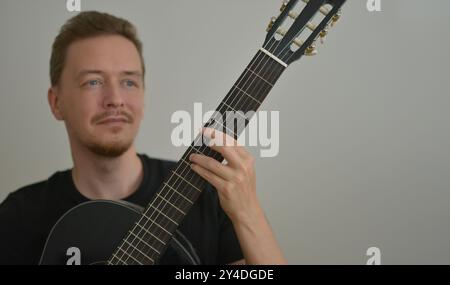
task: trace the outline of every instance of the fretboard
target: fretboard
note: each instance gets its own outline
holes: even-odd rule
[[[189,156],[193,153],[201,153],[222,162],[223,158],[220,154],[214,151],[206,145],[198,143],[202,141],[201,134],[199,134],[174,167],[138,220],[130,229],[109,259],[108,264],[156,264],[166,249],[174,233],[184,218],[203,191],[206,181],[193,171],[190,167]],[[226,96],[219,105],[211,118],[204,126],[216,129],[228,134],[236,139],[244,131],[254,111],[256,112],[284,70],[284,66],[262,51],[258,51]],[[227,116],[231,111],[235,116]]]

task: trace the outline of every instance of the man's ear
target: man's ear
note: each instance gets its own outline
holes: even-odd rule
[[[58,88],[54,86],[53,86],[49,88],[48,93],[48,102],[51,110],[55,118],[60,121],[64,119],[62,112],[60,108],[60,100],[58,92]]]

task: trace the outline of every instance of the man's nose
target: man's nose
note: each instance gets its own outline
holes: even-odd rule
[[[124,102],[123,97],[121,93],[120,86],[113,84],[109,83],[111,84],[107,84],[106,88],[103,89],[105,93],[104,96],[104,108],[113,108],[122,107],[124,106]]]

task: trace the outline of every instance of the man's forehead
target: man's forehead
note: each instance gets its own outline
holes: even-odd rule
[[[78,75],[80,72],[93,71],[97,71],[97,73],[128,73],[142,73],[141,59],[137,50],[133,43],[124,37],[118,36],[101,36],[80,40],[73,43],[69,46],[66,60],[66,64],[70,65],[74,73]]]

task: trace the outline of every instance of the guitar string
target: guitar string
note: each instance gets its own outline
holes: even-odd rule
[[[139,248],[139,243],[143,243],[141,241],[137,241],[139,242],[135,245],[134,242],[136,238],[133,238],[132,242],[131,240],[131,245],[127,246],[127,250],[126,249],[119,259],[122,259],[125,254],[125,253],[131,246]],[[167,201],[171,201],[171,199],[173,196],[175,192],[173,191],[167,191],[166,195],[163,196],[163,198]],[[250,64],[250,67],[254,67],[253,66],[256,61],[258,66],[261,63],[259,62],[258,62],[260,55],[260,54],[256,56],[255,56],[253,61],[254,62]],[[237,88],[232,88],[232,91],[229,92],[229,97],[233,99],[232,101],[239,97],[237,96],[235,96],[236,98],[232,98],[233,96],[233,91]],[[242,75],[241,80],[235,85],[239,85],[240,81],[242,81],[242,80],[249,71],[247,69],[246,72]],[[158,218],[159,214],[160,213],[158,213],[155,218],[152,218],[153,215],[149,217],[147,217],[147,219],[154,220]],[[180,175],[184,176],[184,172],[185,170],[189,170],[192,171],[191,169],[186,167],[186,169],[185,167]],[[183,199],[182,197],[176,197],[175,201],[172,203],[177,204],[178,201],[176,200]],[[195,144],[201,136],[199,134],[194,142],[194,146],[198,144]],[[161,200],[160,202],[156,207],[156,209],[160,210],[160,206],[162,202]],[[136,235],[139,236],[143,230],[142,228]],[[127,260],[131,257],[126,257],[128,258],[124,261],[127,262],[129,261]],[[166,202],[164,206],[168,206],[169,204]],[[185,192],[187,191],[180,190],[181,193]],[[178,167],[175,171],[177,172],[179,171]],[[182,157],[180,161],[184,159],[186,159]],[[169,181],[171,180],[169,177],[169,179],[165,181]],[[146,225],[147,223],[148,221],[146,221],[146,224],[143,226],[148,226]],[[251,98],[246,98],[246,100],[250,99]],[[246,96],[242,96],[243,99]],[[134,232],[134,229],[130,230]],[[254,80],[256,78],[253,78],[253,82]],[[169,196],[168,198],[169,194],[171,194],[170,197]],[[141,221],[142,219],[144,217],[141,217]],[[220,110],[220,107],[217,109]],[[177,179],[178,183],[179,182],[178,180],[180,179]],[[155,247],[155,244],[152,246]],[[180,163],[180,165],[182,164],[184,163]],[[174,183],[170,183],[168,184],[172,184]],[[153,200],[153,201],[154,202],[156,199]],[[233,105],[233,103],[230,104]],[[130,253],[133,254],[133,252]],[[240,97],[239,100],[241,99]],[[155,210],[154,213],[156,212]]]
[[[179,200],[183,199],[184,198],[178,196],[177,194],[173,200],[174,191],[169,191],[164,194],[166,195],[161,195],[165,201],[170,201],[175,205],[179,204]],[[165,213],[169,213],[171,211],[179,212],[179,211],[175,209],[167,203],[163,203],[162,199],[160,199],[159,204],[155,206],[151,206],[154,208],[159,211],[164,211],[165,207],[169,206],[170,210]],[[180,190],[178,191],[182,193],[187,193],[186,189],[184,189],[184,191],[180,189],[176,186],[177,182],[181,182],[180,179],[176,179],[176,181],[172,182],[170,181],[174,179],[169,179],[168,185],[173,184],[171,185],[175,188]],[[188,181],[192,181],[192,179],[187,177],[188,176],[184,173],[186,169],[187,168],[183,169],[180,175],[183,177],[186,177]],[[139,243],[135,245],[135,239],[131,240],[131,244],[139,249]],[[155,221],[154,220],[158,218],[160,214],[158,212],[158,214],[154,219],[152,214],[150,217],[146,216],[151,220]],[[234,99],[231,101],[233,101],[237,98],[233,98],[233,92],[230,92],[228,98],[226,99]],[[186,162],[186,156],[183,156],[179,162],[184,163],[182,162],[183,159],[185,164]],[[194,148],[197,144],[195,143],[198,142],[200,137],[196,137],[198,138],[194,141]],[[180,171],[178,167],[175,171],[179,174]],[[222,108],[219,107],[220,108],[217,109],[220,113]],[[192,183],[197,186],[197,181],[196,181]],[[168,220],[166,224],[170,224],[172,223]],[[219,106],[225,106],[222,102]],[[226,103],[229,100],[225,100],[225,105]],[[140,232],[136,235],[139,235],[142,230],[140,230]],[[246,98],[246,100],[251,100],[248,98]],[[205,152],[200,149],[200,151],[204,152],[207,155]],[[186,195],[188,197],[193,195]],[[254,63],[251,65],[250,66],[254,66]],[[235,103],[231,103],[232,106]],[[214,117],[210,118],[214,120]],[[187,169],[190,170],[190,167]],[[185,184],[185,186],[189,186],[187,185]],[[184,203],[188,203],[190,202],[186,202]],[[172,216],[170,215],[168,214],[168,216]],[[148,221],[146,221],[147,225]],[[256,59],[258,59],[257,56]],[[254,62],[256,62],[255,59]],[[245,75],[242,76],[245,77]],[[230,102],[227,103],[230,104]],[[155,245],[152,246],[155,247]],[[190,148],[192,147],[191,145]],[[122,256],[124,255],[123,253]]]
[[[133,238],[126,250],[122,249],[123,251],[121,257],[115,256],[120,260],[118,261],[123,261],[121,260],[130,247],[135,247],[139,251],[138,244],[143,242],[139,240],[137,245],[134,244],[134,242],[136,238]],[[170,193],[170,191],[167,191],[165,197],[162,198],[164,198],[168,201],[170,201],[170,198],[173,196],[175,192],[173,191]],[[262,61],[258,62],[258,61],[261,54],[257,54],[259,55],[255,56],[254,61],[250,66],[252,69],[254,64],[256,61],[258,67],[261,62]],[[157,213],[156,217],[152,219],[153,214],[157,212],[155,210],[150,217],[145,216],[146,218],[152,222],[153,225],[155,219],[159,217],[159,215],[161,214]],[[233,101],[237,98],[238,98],[238,102],[241,101],[241,98],[245,98],[245,100],[250,100],[250,98],[246,98],[249,96],[244,96],[238,97],[237,95],[235,99],[234,97],[232,101]],[[229,93],[230,97],[233,97],[233,93],[236,89],[235,86],[233,86],[232,90]],[[183,174],[185,170],[191,170],[190,167],[183,169],[181,176],[185,175]],[[249,71],[247,69],[242,76],[241,81]],[[278,45],[279,43],[278,41],[274,41],[271,45],[276,44]],[[136,235],[139,236],[143,230],[142,228]],[[159,206],[161,205],[162,201],[162,199],[156,208],[159,210]],[[127,255],[131,255],[135,249],[133,248],[131,252]],[[146,221],[144,226],[148,228],[148,227],[146,224],[150,221]],[[130,256],[126,258],[125,262],[128,262],[128,259],[132,256]],[[181,197],[177,197],[176,200],[181,199],[183,199]],[[136,226],[135,224],[135,227],[131,230],[133,233],[134,235],[134,229]],[[169,193],[171,194],[170,197],[167,199],[167,197]],[[168,206],[169,204],[166,202],[164,206]],[[145,255],[143,256],[148,259],[149,257]],[[203,137],[199,135],[197,138],[201,138]],[[142,215],[141,218],[139,222],[140,223],[143,217]],[[172,177],[167,180],[165,181],[170,181]],[[254,81],[256,77],[254,77],[252,81],[253,82]],[[155,208],[153,205],[148,206],[151,207]],[[175,180],[179,182],[179,179],[178,178]],[[174,171],[178,172],[178,168]],[[237,84],[234,85],[238,85],[239,85],[239,80]],[[135,260],[139,262],[142,260]],[[152,201],[155,202],[156,198]],[[266,62],[263,67],[264,67],[267,62]],[[249,92],[249,90],[245,90],[248,92]],[[270,64],[273,65],[273,62]],[[187,184],[186,186],[189,188]],[[198,140],[195,140],[195,141],[196,142]],[[206,145],[205,150],[207,147]],[[221,109],[219,108],[218,108],[219,110]],[[169,224],[169,223],[170,222],[166,223]],[[155,245],[156,244],[152,245],[155,246]],[[195,143],[194,146],[196,145]],[[182,164],[181,162],[180,165]],[[158,191],[161,192],[163,191]]]
[[[321,22],[318,24],[316,30],[317,30],[320,25],[324,22],[327,17],[330,19],[328,21],[332,20],[332,18],[337,12],[341,7],[345,0],[344,0],[341,5],[338,4],[334,5],[334,1],[326,4],[330,5],[332,7],[329,11],[327,15],[325,15]],[[280,58],[285,62],[287,62],[291,60],[292,56],[296,55],[295,54],[295,51],[294,53],[290,53],[289,50],[286,50],[287,45],[281,50],[280,54]],[[284,56],[288,56],[285,58],[283,59]],[[286,54],[284,55],[282,54],[286,52]],[[317,10],[316,13],[318,12]]]
[[[288,60],[296,53],[291,51],[290,54],[290,56],[289,53],[286,54],[289,55],[289,57],[287,58]],[[252,101],[250,99],[244,96],[242,97],[237,97],[235,98],[239,98],[238,102],[242,99],[240,98],[245,98],[245,100],[249,100]],[[276,43],[276,47],[275,50],[278,47],[281,41],[275,41],[274,44]],[[286,48],[290,46],[291,45],[286,45],[282,50],[281,55],[286,49]],[[196,180],[202,180],[203,178],[198,175],[197,175]],[[163,206],[162,210],[165,208],[163,207],[170,205],[167,203],[166,202]],[[160,210],[157,208],[161,205],[162,201],[160,201],[160,202],[156,208],[156,209]],[[184,170],[186,170],[187,169],[183,169],[181,176],[184,176]],[[232,97],[232,94],[234,90],[232,88],[232,91],[230,93],[230,97]],[[177,196],[175,200],[182,199],[182,198]],[[184,185],[187,187],[184,187],[190,189],[189,185]],[[263,69],[265,65],[267,62],[266,62],[261,69],[263,72]],[[243,129],[245,129],[245,120],[244,123]],[[208,146],[205,146],[205,150],[208,149]],[[157,219],[159,216],[159,212],[156,216]],[[270,76],[274,75],[273,74],[273,72],[271,72]],[[252,62],[249,66],[251,67],[253,64]],[[253,84],[253,82],[256,77],[254,77],[252,81]],[[217,109],[220,110],[220,103],[219,106]],[[196,174],[197,173],[191,173],[195,176]],[[193,183],[196,184],[199,182],[197,181]],[[171,207],[168,208],[173,210],[175,210]],[[257,61],[257,57],[259,57],[259,55],[258,55],[255,60],[256,61]],[[172,197],[174,193],[171,193],[171,197]],[[256,65],[258,66],[261,62],[260,62]],[[224,113],[221,111],[219,111],[219,113]],[[210,153],[209,153],[205,155],[208,155],[209,157]],[[193,179],[192,178],[192,177],[188,179],[189,180]],[[261,71],[258,71],[254,70],[259,73]],[[281,56],[281,57],[283,61],[283,56]],[[273,71],[277,70],[275,69],[271,70]],[[264,85],[260,85],[261,88]],[[273,63],[273,61],[271,64],[272,67]],[[269,91],[271,88],[272,87],[269,87]],[[288,52],[291,50],[289,48]],[[275,82],[276,80],[278,78],[275,78]],[[181,160],[185,159],[183,158],[183,156]],[[189,173],[189,168],[188,170],[188,175]],[[178,181],[178,178],[175,180]],[[178,202],[173,202],[175,203],[179,202],[177,201]],[[329,12],[332,13],[332,11]],[[324,17],[323,21],[325,19]],[[280,71],[281,70],[277,71],[280,72]],[[248,85],[251,86],[251,85],[252,84]],[[239,96],[239,94],[236,95]],[[225,100],[224,100],[225,102],[227,101]],[[170,200],[170,199],[171,198],[167,199]],[[331,17],[330,15],[329,18]],[[279,76],[281,73],[278,75]],[[244,74],[243,77],[245,76]],[[233,100],[234,101],[235,97]],[[199,138],[201,137],[200,135]]]
[[[162,201],[160,201],[160,202],[156,208],[154,207],[155,209],[160,210],[157,208],[161,205]],[[131,243],[132,246],[134,246],[134,238],[133,241]],[[184,174],[183,175],[185,169],[183,169],[183,171],[181,175],[183,176]],[[232,90],[230,93],[230,98],[232,95]],[[169,204],[166,202],[165,206],[167,206]],[[156,219],[159,215],[159,212],[156,216]],[[245,120],[244,122],[244,129],[245,127]],[[220,110],[220,104],[218,109]],[[173,194],[173,192],[171,196],[172,198]],[[167,201],[168,201],[171,199],[169,198]],[[259,54],[258,56],[255,58],[259,57]],[[251,66],[254,64],[252,63],[253,64],[249,66]],[[256,61],[258,59],[254,60]],[[248,98],[245,99],[248,100]],[[176,172],[178,170],[177,168]],[[168,193],[167,191],[166,195]],[[155,213],[155,212],[156,211],[152,212]],[[146,224],[148,222],[147,220]],[[243,77],[245,76],[244,74]],[[151,216],[150,219],[151,221]],[[254,81],[253,79],[252,81]],[[176,180],[178,180],[177,178]],[[167,198],[166,196],[165,198]],[[147,218],[149,218],[148,216]],[[153,220],[152,222],[154,222]],[[137,245],[136,247],[138,247]],[[259,63],[258,64],[259,66]],[[234,99],[233,100],[234,102]],[[226,100],[225,101],[226,103]],[[170,182],[170,179],[169,180]],[[138,234],[139,236],[139,233]],[[123,257],[123,254],[122,255]],[[145,254],[144,255],[145,257]]]
[[[160,199],[160,203],[155,207],[154,208],[153,204],[157,199],[155,198],[149,206],[150,207],[152,207],[158,211],[153,211],[152,215],[150,217],[146,216],[147,220],[143,226],[149,228],[146,224],[150,221],[152,224],[155,223],[154,219],[156,219],[161,215],[159,211],[164,211],[164,207],[169,206],[170,211],[168,209],[167,212],[171,211],[180,212],[168,203],[166,202],[165,202],[160,210],[159,205],[160,207],[164,200]],[[259,66],[262,61],[258,62],[260,55],[262,54],[264,59],[264,54],[263,55],[262,53],[255,56],[253,61],[252,63],[248,65],[247,69],[252,67],[252,71],[257,72],[257,77],[259,74],[259,72],[264,71],[264,68],[268,61],[266,61],[260,71],[257,71],[257,67]],[[115,256],[119,261],[120,262],[124,255],[128,250],[131,247],[134,247],[141,252],[141,256],[143,252],[139,249],[139,244],[143,242],[142,241],[138,241],[138,242],[135,246],[134,242],[136,238],[136,236],[130,243],[126,250],[121,249],[124,251],[120,258],[117,257],[117,255]],[[238,98],[238,103],[240,102],[243,97],[245,101],[250,101],[250,105],[249,103],[247,107],[253,105],[258,105],[259,103],[257,102],[252,104],[252,100],[246,96],[242,96],[242,94],[239,98],[239,93],[237,93],[231,104],[228,104],[227,101],[228,97],[225,101],[225,104],[232,106],[235,99]],[[195,186],[198,182],[198,180],[202,180],[203,178],[198,175],[190,169],[190,165],[182,170],[181,177],[185,176],[184,171],[188,169],[188,175],[190,170],[194,176],[196,175],[197,177],[196,182],[192,182]],[[172,198],[175,192],[176,191],[166,191],[166,195],[162,198],[168,201],[172,201],[170,199]],[[239,85],[239,81],[235,84],[232,89],[228,94],[231,99],[233,96],[233,92],[237,90],[236,85]],[[272,44],[272,45],[269,49],[270,51],[275,43],[275,50],[279,45],[281,41],[281,40],[277,41],[276,39]],[[205,155],[211,155],[211,150],[206,144],[204,150],[200,150],[202,153],[209,148],[208,154],[205,153]],[[277,73],[282,71],[284,69],[278,70],[276,68],[271,70],[270,76],[273,76],[274,71],[275,72]],[[185,189],[179,191],[181,192],[185,192],[187,191],[182,191],[191,188],[185,181]],[[177,201],[184,198],[177,196],[175,198],[174,204],[180,203]],[[183,160],[185,160],[184,162],[189,164],[185,159],[183,155],[179,162],[181,162],[179,166],[183,164]],[[197,142],[197,139],[201,138],[203,139],[201,132],[193,142]],[[243,74],[241,80],[244,78],[247,73],[248,75],[249,70],[246,70]],[[182,178],[175,178],[176,182],[180,182],[183,183]],[[222,105],[223,101],[222,102],[217,109],[218,110],[219,110],[219,114],[223,114],[223,112],[219,109],[221,109],[220,105]],[[166,224],[165,226],[169,225],[174,223],[169,220]],[[249,85],[250,87],[256,78],[256,76],[254,76],[252,81]],[[255,62],[257,62],[255,71],[254,69],[253,71],[253,66]],[[142,229],[135,235],[138,236],[141,234]],[[132,251],[127,255],[131,255],[135,249],[133,248]],[[272,35],[272,37],[268,42],[269,45],[270,41],[270,40],[275,39]],[[149,258],[148,256],[144,254],[143,258]],[[128,263],[128,259],[132,256],[130,256],[124,261]],[[168,182],[172,179],[173,175],[170,178],[165,181],[169,181]],[[275,62],[271,62],[270,66],[271,68],[274,63]],[[153,214],[155,214],[156,213],[156,217],[152,219]],[[265,86],[264,85],[264,84],[259,84],[259,87]],[[134,234],[134,227],[132,230],[129,230],[133,232],[133,236]],[[245,130],[245,119],[243,129]],[[247,83],[248,83],[248,79],[247,78],[247,82],[245,82],[243,86]],[[192,177],[186,180],[191,181]],[[178,172],[178,168],[173,171]],[[139,222],[142,220],[143,216],[141,216],[141,218]],[[235,137],[234,132],[233,130],[233,137]],[[275,81],[277,78],[281,73],[275,78]],[[194,143],[194,147],[198,144]],[[273,86],[267,88],[269,88],[269,91],[272,87]],[[249,92],[249,89],[244,91]],[[170,197],[167,197],[170,192]],[[255,85],[255,87],[258,87],[258,85]],[[227,107],[224,104],[223,107]],[[189,153],[189,149],[188,151],[185,153]],[[158,193],[162,192],[163,191],[159,191]],[[270,80],[272,78],[269,78],[269,82]],[[190,148],[193,148],[191,145]],[[155,244],[152,246],[156,246]],[[264,78],[263,76],[260,77]],[[253,110],[254,108],[250,109]],[[164,184],[163,189],[165,186]],[[239,131],[236,134],[237,137],[237,134]],[[198,190],[193,190],[196,191]]]

